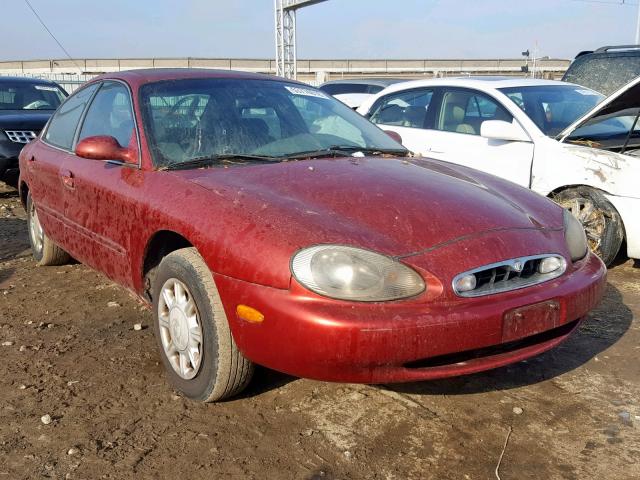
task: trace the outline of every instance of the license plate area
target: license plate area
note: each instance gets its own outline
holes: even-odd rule
[[[555,300],[551,300],[514,309],[506,312],[503,317],[502,342],[507,342],[519,339],[533,335],[558,327],[561,323],[559,302]]]

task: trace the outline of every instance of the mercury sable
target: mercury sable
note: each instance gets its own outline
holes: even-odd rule
[[[249,383],[255,363],[294,375],[330,381],[378,383],[426,380],[490,369],[533,356],[563,342],[601,298],[605,282],[605,265],[588,250],[584,230],[573,216],[549,200],[519,186],[475,170],[442,162],[413,158],[403,146],[343,104],[315,88],[278,78],[228,71],[159,69],[115,73],[98,77],[78,90],[58,109],[41,135],[25,147],[20,157],[20,194],[26,208],[33,255],[41,265],[55,265],[74,257],[132,291],[152,307],[158,348],[172,386],[191,399],[212,402],[238,393]]]

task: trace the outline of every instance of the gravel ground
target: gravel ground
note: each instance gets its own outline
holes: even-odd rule
[[[150,313],[125,291],[84,266],[37,267],[29,254],[25,216],[14,190],[0,186],[0,479],[56,478],[87,479],[144,478],[221,478],[379,479],[492,479],[504,448],[499,471],[500,479],[640,479],[640,269],[629,260],[610,269],[606,300],[564,345],[530,361],[485,373],[441,381],[402,385],[370,386],[324,383],[291,377],[261,368],[243,397],[217,404],[196,404],[176,395],[166,384],[153,338]]]

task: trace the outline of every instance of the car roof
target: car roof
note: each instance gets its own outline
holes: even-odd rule
[[[555,85],[562,86],[573,85],[562,81],[502,76],[504,77],[490,76],[472,76],[468,77],[452,77],[425,79],[409,81],[393,85],[384,90],[385,93],[396,91],[429,86],[440,86],[476,88],[480,90],[497,89],[513,87],[536,86]]]
[[[408,81],[408,79],[396,78],[353,78],[351,79],[347,79],[333,80],[325,82],[320,86],[339,84],[360,84],[380,86],[385,87],[396,83]]]
[[[57,85],[55,82],[47,79],[43,79],[30,77],[24,77],[4,76],[0,76],[0,84],[5,83],[10,83],[14,84],[17,83],[32,84],[36,84]]]
[[[106,73],[95,77],[92,81],[112,79],[121,80],[133,85],[139,85],[167,80],[195,79],[212,78],[243,79],[255,79],[262,80],[283,81],[293,83],[301,83],[296,81],[270,75],[240,71],[231,70],[196,68],[154,68],[152,69],[137,69]]]
[[[582,55],[611,55],[629,54],[633,54],[640,55],[640,45],[620,45],[618,46],[607,46],[601,47],[593,51],[581,52]],[[576,56],[582,56],[579,54]]]

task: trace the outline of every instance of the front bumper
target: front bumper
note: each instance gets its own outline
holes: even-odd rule
[[[322,380],[367,383],[403,382],[433,379],[482,371],[522,360],[548,350],[566,339],[588,312],[597,305],[603,295],[606,282],[606,268],[595,255],[589,254],[585,259],[577,263],[564,275],[552,281],[524,289],[472,299],[434,302],[415,300],[373,304],[342,302],[320,297],[308,292],[294,282],[289,290],[281,290],[249,283],[219,275],[214,275],[236,343],[246,357],[259,364],[293,375]],[[503,329],[505,314],[513,309],[548,301],[557,302],[559,309],[558,320],[553,329],[524,338],[504,340]],[[240,304],[248,305],[264,313],[263,323],[249,323],[236,316],[236,306]]]
[[[0,130],[0,177],[1,177],[13,170],[18,171],[19,167],[18,157],[21,151],[24,146],[24,144],[10,142],[8,139],[4,139],[1,137],[6,137],[3,131]]]
[[[13,172],[17,172],[19,169],[18,157],[13,158],[0,158],[0,178],[4,177],[4,175]]]

